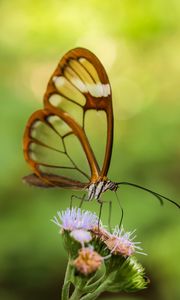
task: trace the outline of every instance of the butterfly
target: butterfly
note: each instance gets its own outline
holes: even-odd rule
[[[87,199],[90,200],[94,199],[99,200],[102,194],[107,190],[116,191],[119,186],[125,184],[140,188],[151,193],[155,196],[162,202],[162,198],[174,203],[173,201],[157,193],[133,183],[125,182],[114,182],[108,179],[107,175],[110,165],[113,143],[113,132],[114,124],[111,86],[106,72],[100,60],[90,51],[84,48],[75,48],[66,53],[62,58],[49,80],[43,101],[44,108],[33,113],[29,119],[26,126],[23,139],[23,149],[25,159],[32,169],[33,173],[24,177],[24,181],[32,185],[42,187],[55,187],[79,190],[87,190]],[[86,129],[86,118],[89,112],[93,113],[102,112],[105,114],[106,125],[105,150],[101,155],[103,159],[102,167],[97,159]],[[88,166],[88,172],[84,171],[75,161],[77,152],[76,143],[85,157],[85,162]],[[98,117],[94,126],[94,130],[98,130]],[[81,176],[81,180],[77,179]]]

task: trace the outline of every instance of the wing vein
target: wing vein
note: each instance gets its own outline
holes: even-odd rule
[[[65,150],[65,154],[69,159],[74,166],[74,168],[87,178],[89,181],[90,179],[90,178],[84,171],[80,169],[70,156],[68,153],[64,140],[63,138],[62,142],[63,140],[63,145]]]
[[[68,169],[75,169],[75,167],[74,167],[60,166],[43,163],[39,162],[37,164],[42,166],[54,168]]]
[[[91,78],[94,82],[95,83],[97,83],[90,72],[89,71],[89,70],[85,68],[85,66],[81,63],[79,59],[84,57],[79,57],[78,61],[79,63],[90,76]],[[98,74],[98,72],[96,73]],[[89,60],[88,61],[89,63]],[[90,61],[90,63],[91,63],[91,62]],[[98,75],[98,76],[99,76],[100,75]]]
[[[45,147],[54,151],[58,152],[62,154],[65,154],[65,152],[57,149],[46,144],[34,138],[31,139],[32,143],[33,143],[33,142],[37,144],[38,145],[43,146],[41,147]]]

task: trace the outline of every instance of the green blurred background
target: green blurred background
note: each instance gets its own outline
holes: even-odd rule
[[[86,47],[95,53],[103,63],[108,73],[112,85],[115,122],[115,140],[109,178],[115,181],[129,181],[149,187],[179,201],[180,154],[179,132],[180,128],[180,4],[179,0],[157,0],[147,1],[141,0],[103,1],[91,0],[87,1],[77,0],[58,1],[28,0],[18,0],[12,1],[0,0],[0,57],[1,61],[0,82],[1,109],[0,126],[1,135],[0,220],[1,239],[0,246],[0,299],[5,300],[38,299],[59,299],[67,259],[58,230],[50,221],[59,209],[63,209],[69,205],[69,199],[72,193],[61,190],[44,190],[28,187],[22,183],[21,178],[29,172],[29,168],[25,163],[22,152],[22,136],[27,119],[33,111],[42,107],[42,98],[49,78],[62,55],[68,50],[77,46]],[[162,208],[155,199],[142,191],[123,186],[118,193],[125,211],[124,226],[127,230],[137,229],[138,238],[148,256],[137,256],[145,267],[151,283],[148,289],[140,293],[128,296],[124,294],[115,295],[105,294],[100,299],[157,299],[162,300],[179,299],[178,292],[180,273],[178,264],[179,244],[178,210],[167,202]],[[112,217],[114,221],[120,214],[115,208]],[[115,197],[112,192],[105,196],[111,199],[115,204]],[[106,222],[107,210],[105,206],[103,214]],[[93,208],[97,209],[97,204],[93,203]]]

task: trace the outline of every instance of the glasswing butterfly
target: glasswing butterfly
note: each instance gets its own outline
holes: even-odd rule
[[[88,50],[83,48],[76,48],[66,53],[62,58],[50,79],[44,97],[44,108],[33,113],[27,123],[24,134],[23,143],[24,156],[34,173],[24,177],[24,181],[32,185],[42,187],[56,187],[79,190],[87,190],[87,200],[95,199],[99,200],[102,193],[108,190],[116,191],[119,185],[130,185],[144,190],[152,194],[159,199],[161,203],[163,198],[173,203],[179,207],[179,205],[170,199],[143,187],[129,182],[120,182],[116,183],[109,180],[107,175],[111,159],[113,140],[113,125],[114,121],[113,117],[112,96],[110,83],[104,67],[96,56]],[[106,114],[107,133],[105,138],[106,142],[103,164],[101,168],[98,162],[86,131],[86,117],[89,111],[94,113],[97,111],[102,111]],[[88,172],[82,170],[73,158],[81,151],[85,157],[84,163],[88,165]],[[98,118],[93,128],[98,131]],[[79,152],[75,146],[78,142]],[[78,180],[80,174],[82,179]]]

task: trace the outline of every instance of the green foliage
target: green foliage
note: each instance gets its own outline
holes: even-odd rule
[[[109,281],[109,286],[108,291],[114,292],[123,291],[121,290],[128,292],[135,292],[139,290],[141,290],[147,287],[147,283],[145,279],[146,278],[143,278],[144,274],[144,270],[142,266],[138,263],[135,257],[131,257],[127,259],[122,263],[122,259],[120,264],[120,262],[119,263],[119,267],[117,270],[110,272],[108,277],[110,282]],[[115,257],[116,261],[118,260],[120,261],[120,257]]]

